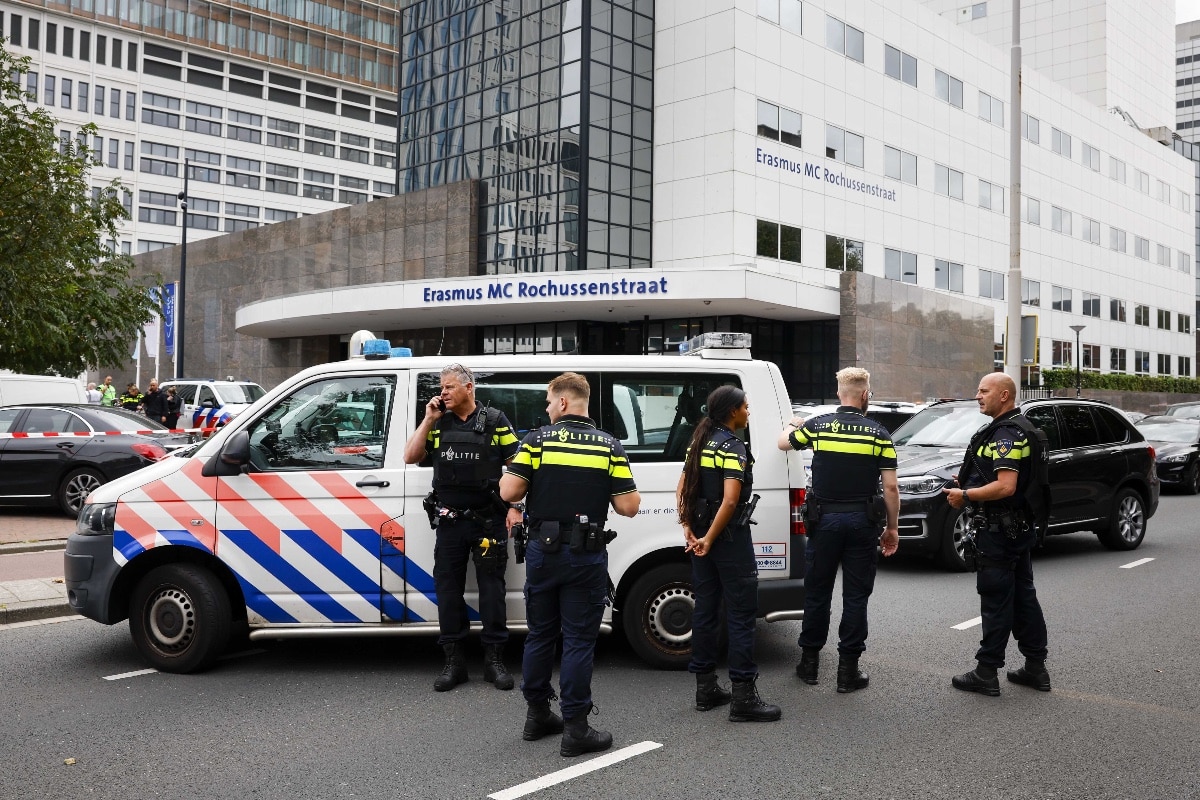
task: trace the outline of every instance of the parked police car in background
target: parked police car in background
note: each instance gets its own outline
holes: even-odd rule
[[[1025,401],[1019,406],[1027,418],[1047,434],[1050,448],[1049,463],[1052,506],[1048,534],[1095,531],[1104,547],[1119,550],[1137,549],[1145,536],[1147,522],[1157,509],[1160,491],[1154,451],[1143,435],[1117,410],[1099,401],[1055,398]],[[992,421],[981,413],[974,399],[932,403],[893,433],[898,459],[898,480],[901,497],[899,552],[919,552],[938,557],[949,570],[966,570],[961,541],[967,525],[966,511],[951,509],[942,492],[960,471],[965,449],[975,432]]]
[[[204,443],[190,458],[172,458],[95,491],[67,545],[65,571],[69,603],[81,614],[109,625],[127,618],[137,647],[155,668],[181,673],[205,667],[220,654],[236,621],[248,625],[251,639],[347,634],[437,634],[438,628],[432,573],[434,538],[421,503],[431,484],[431,468],[403,464],[404,444],[419,422],[428,399],[439,391],[444,358],[386,358],[352,360],[309,368],[279,387]],[[753,411],[748,433],[755,456],[754,491],[760,496],[753,533],[759,573],[759,614],[769,620],[800,618],[803,607],[803,471],[797,454],[775,448],[777,433],[792,414],[782,377],[775,364],[750,359],[748,334],[704,334],[686,356],[497,356],[457,357],[475,372],[478,402],[501,408],[521,434],[546,423],[545,391],[549,380],[567,370],[585,374],[591,386],[590,416],[622,442],[642,497],[641,510],[633,520],[612,516],[608,524],[620,534],[609,547],[610,576],[615,586],[616,617],[607,609],[603,627],[620,626],[636,652],[654,666],[682,668],[690,656],[692,607],[691,571],[676,510],[675,491],[686,451],[709,392],[728,383],[745,389]],[[524,630],[524,566],[509,558],[507,612],[512,630]],[[477,606],[474,574],[468,578],[467,602]]]
[[[179,379],[169,380],[160,384],[160,390],[165,393],[168,387],[174,387],[182,404],[179,425],[186,428],[214,428],[223,426],[257,400],[265,395],[265,390],[256,383],[229,379],[222,381],[203,379]]]

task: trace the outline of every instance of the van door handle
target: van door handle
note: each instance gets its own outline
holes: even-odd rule
[[[61,449],[69,450],[73,450],[75,443],[71,441],[65,441],[59,442],[56,446]]]
[[[364,480],[356,482],[356,487],[375,487],[386,488],[390,486],[390,482],[385,480]]]

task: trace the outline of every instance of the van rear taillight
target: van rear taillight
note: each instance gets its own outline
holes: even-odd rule
[[[805,500],[806,490],[805,488],[789,490],[790,518],[791,522],[790,527],[790,532],[792,536],[801,535],[806,535],[806,529],[803,517],[802,508]]]
[[[1149,449],[1150,456],[1151,462],[1154,462],[1156,458],[1156,454],[1154,449],[1151,445],[1148,449]]]
[[[156,443],[136,443],[131,445],[131,449],[140,456],[150,461],[155,462],[163,459],[167,457],[167,452],[163,447]]]

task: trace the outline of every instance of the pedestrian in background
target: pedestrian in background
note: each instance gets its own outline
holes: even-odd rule
[[[837,692],[847,693],[868,687],[869,676],[858,668],[868,633],[868,603],[874,585],[879,547],[886,558],[898,549],[898,522],[899,500],[896,453],[890,435],[881,424],[864,416],[871,396],[869,372],[849,366],[836,373],[839,407],[835,412],[804,419],[795,416],[779,435],[778,444],[780,450],[813,448],[812,485],[806,496],[807,545],[806,549],[805,610],[799,642],[802,652],[796,675],[806,684],[818,684],[819,653],[827,641],[831,611],[831,599],[838,568],[842,570],[843,611],[839,628]]]
[[[110,374],[104,380],[102,384],[99,388],[101,395],[101,405],[110,407],[116,405],[117,395],[117,390],[113,383],[113,379]]]
[[[734,386],[721,386],[708,395],[705,405],[706,414],[696,426],[677,488],[677,506],[685,536],[685,552],[691,553],[695,606],[692,619],[692,656],[688,668],[696,677],[696,709],[703,711],[730,703],[730,721],[774,721],[781,718],[780,707],[763,702],[756,689],[758,670],[753,657],[758,584],[757,569],[750,526],[752,512],[753,458],[747,446],[734,432],[747,429],[750,411],[745,392]],[[719,686],[715,672],[718,655],[718,611],[724,599],[728,637],[727,660],[732,693]]]
[[[166,395],[159,390],[159,385],[157,379],[151,379],[142,404],[143,411],[147,417],[161,423],[165,424],[167,420],[167,408]]]
[[[102,394],[96,387],[95,382],[88,382],[85,394],[87,404],[100,405],[102,401]]]
[[[182,401],[178,398],[175,386],[168,386],[166,393],[166,399],[167,411],[165,424],[171,429],[177,429],[179,419],[181,415],[182,405]]]

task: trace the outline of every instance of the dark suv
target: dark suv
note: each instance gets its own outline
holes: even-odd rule
[[[1088,530],[1096,532],[1104,547],[1130,551],[1141,544],[1148,520],[1157,510],[1160,490],[1153,450],[1139,431],[1116,409],[1097,401],[1053,398],[1025,401],[1019,405],[1026,417],[1046,433],[1050,444],[1050,473],[1052,504],[1048,535]],[[892,434],[898,457],[898,479],[901,495],[899,528],[901,552],[920,552],[939,557],[948,569],[959,571],[967,569],[962,554],[963,512],[952,510],[941,491],[959,472],[964,452],[974,433],[992,420],[981,414],[974,399],[938,402],[921,411]]]

